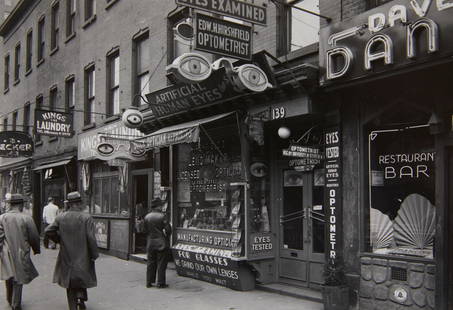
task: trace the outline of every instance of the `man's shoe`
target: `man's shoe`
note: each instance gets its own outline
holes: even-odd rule
[[[78,300],[77,305],[77,310],[85,310],[86,308],[84,301],[80,300]]]
[[[157,287],[160,288],[166,288],[169,286],[166,284],[157,284]]]
[[[154,285],[150,284],[146,284],[147,289],[148,288],[150,288]]]
[[[22,310],[21,306],[12,306],[12,310]]]

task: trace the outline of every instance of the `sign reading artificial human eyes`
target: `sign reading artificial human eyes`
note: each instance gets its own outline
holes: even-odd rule
[[[449,0],[395,0],[359,15],[346,22],[337,23],[321,29],[320,36],[320,63],[321,71],[320,80],[321,84],[328,85],[352,80],[423,63],[432,60],[451,57],[453,53],[453,42],[450,35],[453,31],[453,2]]]
[[[23,132],[13,131],[4,131],[0,133],[0,157],[13,158],[24,156],[25,157],[29,157],[33,155],[34,150],[34,146],[32,138],[27,134]]]
[[[196,14],[196,22],[195,49],[215,54],[247,60],[251,60],[252,56],[252,39],[253,35],[251,27],[235,23],[201,14]]]
[[[73,126],[73,117],[72,113],[59,112],[40,110],[35,110],[35,130],[36,134],[51,136],[64,137],[68,138],[72,137],[74,133]]]
[[[262,6],[258,6],[244,1],[236,0],[176,0],[176,4],[184,6],[188,6],[197,9],[225,16],[228,16],[246,21],[252,23],[261,25],[266,27],[267,19],[267,12],[266,7]]]

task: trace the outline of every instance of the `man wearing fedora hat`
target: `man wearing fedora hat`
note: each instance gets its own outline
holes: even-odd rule
[[[79,192],[72,192],[67,195],[67,202],[69,209],[65,212],[58,215],[53,223],[45,229],[45,233],[53,240],[60,243],[60,249],[55,268],[53,282],[58,284],[62,287],[67,289],[67,297],[70,310],[86,309],[85,303],[88,299],[87,288],[97,287],[97,281],[95,269],[95,260],[99,257],[95,234],[95,228],[93,220],[90,214],[83,212],[83,208],[81,196]]]
[[[37,277],[38,273],[33,264],[30,257],[30,247],[32,248],[35,255],[40,253],[40,238],[35,224],[31,216],[23,212],[24,197],[20,194],[7,194],[6,202],[7,204],[7,210],[5,214],[0,215],[0,276],[1,280],[6,280],[6,294],[7,300],[13,310],[21,310],[22,289],[23,284],[27,284]]]
[[[156,280],[156,272],[157,274],[157,281],[156,286],[159,288],[164,288],[168,286],[166,283],[166,271],[169,255],[169,238],[171,234],[171,227],[167,220],[165,215],[162,211],[162,207],[165,203],[159,198],[152,200],[151,207],[151,212],[146,215],[144,219],[144,229],[147,236],[147,264],[146,285],[149,289]]]

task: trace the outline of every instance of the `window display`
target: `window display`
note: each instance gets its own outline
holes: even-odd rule
[[[369,192],[370,214],[370,245],[374,253],[405,255],[432,258],[434,244],[436,208],[434,204],[435,182],[435,162],[434,141],[426,126],[416,126],[412,127],[372,131],[369,135]]]
[[[124,195],[121,195],[119,188],[119,179],[117,174],[111,174],[109,175],[95,175],[93,179],[93,200],[91,206],[91,212],[95,214],[101,214],[118,215],[125,216],[129,215],[127,208],[127,204],[125,200]]]

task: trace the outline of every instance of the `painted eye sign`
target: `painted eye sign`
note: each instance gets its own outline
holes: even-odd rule
[[[143,119],[143,114],[139,111],[135,109],[128,109],[123,113],[122,117],[122,121],[125,126],[129,128],[136,128],[140,127],[143,123],[144,117]]]

